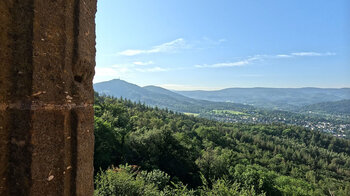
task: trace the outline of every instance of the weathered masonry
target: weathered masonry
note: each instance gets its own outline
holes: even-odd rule
[[[94,75],[95,57],[95,26],[96,0],[0,0],[0,7],[0,195],[80,195],[87,196],[93,194],[93,151],[94,147],[93,124],[93,95],[92,80]]]

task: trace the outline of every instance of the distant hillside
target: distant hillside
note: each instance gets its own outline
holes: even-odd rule
[[[307,112],[308,111],[325,113],[336,114],[346,114],[350,115],[350,99],[346,100],[344,100],[333,102],[324,102],[310,105],[302,107],[300,110],[301,111]]]
[[[177,91],[179,94],[196,99],[203,99],[211,101],[231,102],[248,104],[252,105],[271,109],[294,110],[298,107],[314,104],[322,102],[329,102],[338,101],[346,99],[350,99],[350,88],[335,89],[317,88],[229,88],[221,90],[213,91]]]
[[[199,100],[187,97],[160,87],[152,86],[141,87],[134,84],[129,83],[122,80],[117,79],[109,81],[94,84],[94,88],[97,93],[113,96],[117,98],[121,97],[129,99],[136,102],[143,102],[151,106],[157,106],[161,108],[167,108],[175,111],[184,112],[199,113],[203,111],[217,109],[229,109],[242,111],[243,110],[249,110],[254,107],[248,105],[238,104],[219,102],[215,102],[204,100]]]

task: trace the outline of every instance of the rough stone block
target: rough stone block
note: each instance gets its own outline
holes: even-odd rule
[[[95,57],[95,24],[96,0],[24,0],[5,0],[0,2],[0,195],[93,195],[93,146],[94,142],[93,129],[93,93],[92,80],[94,75]]]

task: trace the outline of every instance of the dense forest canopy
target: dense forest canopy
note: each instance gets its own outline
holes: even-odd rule
[[[172,112],[166,109],[152,108],[140,103],[134,103],[129,100],[100,96],[95,93],[95,151],[94,164],[96,176],[95,184],[96,190],[95,195],[266,195],[350,195],[350,141],[299,127],[280,124],[234,124],[209,120]]]

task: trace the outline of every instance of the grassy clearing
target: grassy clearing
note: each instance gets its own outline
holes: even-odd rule
[[[194,116],[195,117],[199,115],[198,113],[194,113],[184,112],[184,114],[190,116]]]
[[[212,111],[216,114],[226,114],[241,115],[249,115],[247,114],[242,112],[231,110],[214,110]]]

